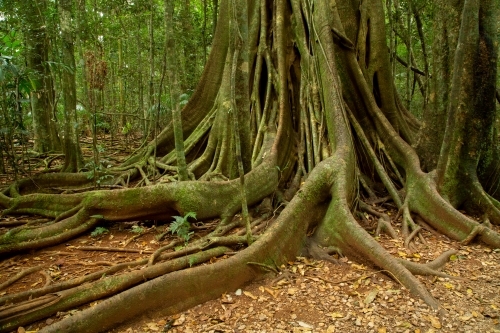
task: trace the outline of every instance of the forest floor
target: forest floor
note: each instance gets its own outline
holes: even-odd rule
[[[427,262],[452,247],[460,250],[443,269],[447,274],[462,277],[463,280],[428,277],[420,278],[445,310],[443,314],[436,314],[420,300],[412,297],[406,289],[383,272],[352,262],[347,258],[340,258],[341,265],[300,257],[282,267],[279,276],[271,276],[236,290],[231,290],[217,299],[205,303],[172,317],[149,314],[122,325],[110,332],[164,332],[175,333],[186,332],[384,332],[500,332],[500,252],[491,250],[479,244],[462,246],[443,237],[423,231],[427,244],[417,244],[418,250],[410,254],[404,247],[403,243],[384,236],[379,237],[380,243],[394,255],[418,262]],[[107,232],[99,236],[83,235],[64,244],[0,260],[0,281],[5,281],[25,269],[41,265],[41,270],[27,276],[0,292],[1,296],[88,274],[116,263],[146,258],[158,247],[174,239],[171,235],[164,241],[158,242],[154,236],[164,228],[133,223],[106,225]],[[77,309],[58,314],[46,320],[24,328],[26,332],[31,332],[83,309]]]
[[[340,265],[301,257],[281,267],[278,275],[271,275],[237,290],[231,290],[217,299],[204,303],[177,315],[168,317],[150,313],[126,323],[109,332],[115,333],[158,332],[180,333],[199,332],[387,332],[423,333],[429,332],[500,332],[500,252],[476,243],[465,246],[425,229],[422,233],[426,244],[417,239],[413,251],[406,250],[402,240],[394,240],[384,235],[376,239],[394,256],[417,262],[424,263],[434,259],[446,250],[457,249],[458,253],[443,267],[444,272],[459,279],[420,277],[422,282],[445,309],[438,315],[419,299],[413,298],[407,290],[385,272],[353,262],[348,258],[339,258]],[[156,236],[166,231],[169,221],[150,221],[142,223],[134,222],[108,224],[58,246],[0,258],[0,284],[32,266],[39,269],[0,291],[0,296],[42,287],[48,284],[64,281],[100,270],[115,264],[149,257],[156,249],[176,239],[170,232],[159,242]],[[32,332],[94,304],[98,302],[56,315],[43,321],[18,329],[18,332]],[[28,221],[34,217],[20,216],[2,216],[0,220],[0,233],[6,231],[5,223]],[[205,235],[218,221],[201,224],[193,237]],[[380,205],[373,208],[395,216],[395,212],[387,206]],[[398,221],[393,221],[393,226],[398,227]],[[213,258],[212,262],[225,258]]]

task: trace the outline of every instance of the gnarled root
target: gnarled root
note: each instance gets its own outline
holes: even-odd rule
[[[163,263],[144,269],[99,280],[90,284],[81,285],[74,288],[58,292],[57,294],[47,295],[34,300],[30,300],[22,303],[3,307],[0,311],[0,332],[7,332],[17,327],[45,318],[58,312],[63,311],[118,293],[142,282],[187,267],[205,262],[213,257],[217,257],[222,255],[231,249],[224,247],[219,247],[207,251],[191,255]],[[84,329],[77,331],[87,331]]]
[[[239,179],[226,182],[181,182],[162,184],[145,188],[129,189],[110,191],[96,191],[85,193],[66,195],[34,194],[10,199],[6,201],[10,206],[10,210],[19,213],[37,213],[41,215],[56,217],[56,221],[62,219],[61,221],[34,229],[20,227],[15,233],[8,232],[0,236],[0,253],[13,252],[58,244],[88,230],[97,224],[99,220],[116,221],[128,221],[138,219],[149,219],[166,218],[176,215],[182,215],[191,211],[196,211],[199,219],[206,219],[223,216],[233,216],[241,206],[239,199]],[[246,175],[246,182],[252,185],[251,190],[247,191],[247,200],[249,204],[254,204],[272,193],[278,184],[278,172],[275,167],[275,157],[271,153],[262,164]]]
[[[472,234],[474,238],[477,234],[480,240],[492,248],[500,248],[500,235],[490,228],[483,228],[479,234],[479,227],[476,234],[474,231],[475,227],[479,226],[479,223],[459,212],[437,192],[436,186],[432,173],[428,174],[420,173],[412,183],[413,189],[413,194],[409,202],[409,206],[412,211],[419,214],[426,223],[433,227],[441,233],[452,239],[460,241],[466,240]]]
[[[217,297],[222,293],[232,291],[266,271],[257,262],[269,267],[282,264],[295,257],[299,251],[309,225],[320,220],[325,211],[322,203],[328,197],[329,183],[324,179],[332,179],[328,175],[334,173],[331,164],[325,163],[315,168],[302,188],[267,231],[248,248],[227,259],[212,264],[174,272],[164,275],[118,294],[101,302],[93,307],[82,311],[44,329],[40,332],[67,332],[71,331],[100,332],[124,320],[146,311],[158,310],[163,315],[174,314],[207,300]],[[141,302],[141,307],[136,306],[137,302],[147,298],[148,302]]]

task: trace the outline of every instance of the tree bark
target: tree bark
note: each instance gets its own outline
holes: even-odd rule
[[[34,89],[31,93],[31,105],[33,117],[34,141],[34,150],[41,153],[60,150],[60,142],[57,133],[54,88],[52,76],[48,63],[49,57],[49,40],[43,15],[46,5],[45,0],[38,0],[34,1],[25,1],[21,8],[27,23],[27,57],[28,67],[33,70],[34,80]]]
[[[74,52],[73,33],[74,29],[72,25],[73,9],[73,0],[61,0],[59,3],[59,12],[61,29],[63,61],[65,68],[62,73],[62,79],[64,103],[64,121],[65,119],[64,130],[65,134],[64,139],[64,146],[65,160],[62,172],[78,172],[83,166],[83,161],[82,152],[79,144],[78,135],[79,130],[78,121],[76,114],[76,78],[75,74],[76,68],[75,63]]]

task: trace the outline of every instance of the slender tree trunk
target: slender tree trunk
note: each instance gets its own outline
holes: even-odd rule
[[[151,0],[150,7],[149,26],[148,24],[149,34],[149,80],[148,84],[149,86],[149,90],[148,109],[144,115],[147,125],[146,133],[150,132],[152,120],[154,116],[153,112],[155,104],[154,89],[155,66],[154,65],[155,54],[154,50],[155,46],[154,35],[154,19],[155,9],[154,2],[155,1]]]
[[[48,64],[49,44],[49,40],[42,14],[45,7],[45,0],[37,0],[35,1],[25,1],[21,7],[27,23],[27,57],[28,67],[33,71],[34,77],[33,83],[34,89],[31,93],[31,103],[33,118],[34,140],[34,150],[38,152],[47,152],[60,150],[60,143],[57,133],[54,103],[55,101],[53,81]]]
[[[179,91],[177,62],[178,56],[174,35],[173,25],[174,3],[171,1],[165,1],[165,20],[166,38],[165,43],[167,75],[169,82],[170,108],[171,108],[174,133],[176,155],[178,172],[180,181],[188,180],[187,168],[184,150],[184,141],[182,128],[181,113],[179,102]],[[189,6],[188,2],[185,6]]]
[[[65,120],[64,129],[65,134],[64,139],[64,144],[65,162],[63,167],[63,171],[68,172],[77,172],[83,165],[82,153],[78,139],[78,122],[76,114],[76,79],[75,72],[76,68],[74,55],[73,32],[72,22],[73,0],[59,0],[59,11],[61,31],[62,43],[63,63],[65,68],[62,73],[62,86],[64,98],[64,116]]]

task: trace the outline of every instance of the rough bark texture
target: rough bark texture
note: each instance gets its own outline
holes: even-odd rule
[[[78,172],[83,166],[83,161],[82,152],[79,144],[78,135],[78,121],[76,115],[76,85],[75,74],[76,68],[74,54],[72,15],[73,10],[72,1],[68,0],[63,0],[59,2],[59,11],[61,26],[61,35],[63,42],[63,61],[65,68],[62,74],[62,78],[64,103],[64,116],[65,120],[64,129],[64,144],[65,162],[62,171],[67,172]]]
[[[30,96],[33,116],[34,140],[34,150],[41,153],[52,151],[56,151],[60,149],[60,144],[56,129],[55,120],[54,91],[52,75],[48,66],[49,40],[46,29],[46,25],[43,20],[43,14],[45,10],[45,0],[38,0],[36,1],[25,1],[22,7],[24,16],[27,23],[27,58],[28,66],[33,72],[33,82],[35,87]]]

